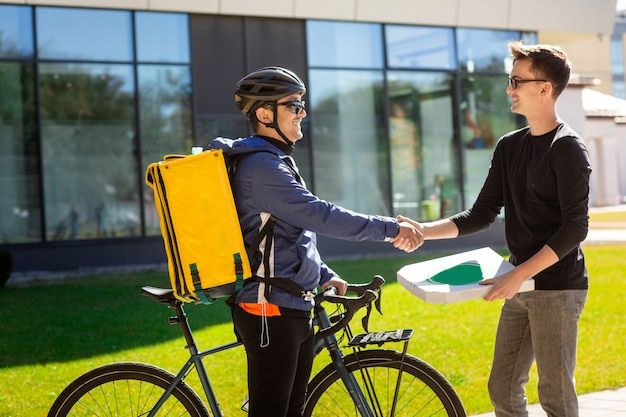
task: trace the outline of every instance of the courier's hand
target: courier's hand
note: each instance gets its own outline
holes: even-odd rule
[[[395,238],[391,239],[394,247],[407,252],[412,252],[421,246],[424,241],[423,235],[421,227],[415,225],[408,222],[399,222],[400,229],[398,234]]]
[[[346,293],[348,284],[346,281],[338,277],[333,277],[327,282],[322,285],[322,289],[325,291],[328,287],[332,286],[336,288],[337,290],[337,295],[343,296]]]

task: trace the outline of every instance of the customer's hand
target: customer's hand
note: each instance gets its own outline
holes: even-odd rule
[[[420,230],[423,230],[423,226],[418,222],[408,217],[402,216],[403,215],[398,215],[396,219],[400,223],[406,222],[409,223],[414,226]]]
[[[501,299],[511,299],[518,293],[523,283],[529,278],[522,275],[520,275],[516,269],[513,270],[493,278],[484,280],[479,282],[480,285],[490,285],[492,286],[489,292],[483,296],[483,299],[487,301],[493,301]]]

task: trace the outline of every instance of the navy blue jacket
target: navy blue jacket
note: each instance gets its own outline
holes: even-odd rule
[[[263,138],[253,136],[237,140],[218,138],[209,143],[209,148],[222,149],[227,158],[242,154],[247,154],[238,160],[231,182],[236,205],[246,247],[250,246],[271,214],[277,218],[274,230],[269,276],[279,279],[290,279],[301,285],[306,290],[315,290],[318,286],[338,275],[322,261],[316,245],[316,233],[339,239],[358,241],[363,240],[380,241],[397,236],[399,229],[397,221],[390,217],[360,214],[323,200],[312,194],[298,174],[290,156]],[[311,310],[313,301],[306,301],[272,286],[267,301],[279,306],[300,310]],[[265,301],[265,286],[256,282],[247,282],[236,298],[236,302],[258,303]],[[253,274],[263,277],[265,273],[264,266],[261,261],[266,242],[264,240],[250,260]]]

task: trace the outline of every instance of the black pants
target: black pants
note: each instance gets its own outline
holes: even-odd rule
[[[246,312],[237,305],[234,310],[234,325],[246,349],[248,370],[249,417],[296,417],[302,415],[308,381],[311,371],[314,354],[315,338],[310,318],[285,316],[266,318],[266,326],[263,326],[263,318]]]

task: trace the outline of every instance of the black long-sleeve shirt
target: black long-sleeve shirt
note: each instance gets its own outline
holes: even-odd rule
[[[515,265],[522,264],[547,244],[558,256],[559,261],[535,276],[535,288],[540,290],[583,289],[588,288],[588,276],[583,253],[579,244],[585,239],[588,229],[589,178],[591,171],[588,152],[582,139],[566,124],[561,124],[555,130],[540,136],[532,136],[528,127],[508,133],[498,141],[486,181],[472,208],[453,217],[461,237],[487,228],[493,222],[503,206],[505,211],[505,233],[507,245],[511,255],[509,261]]]

